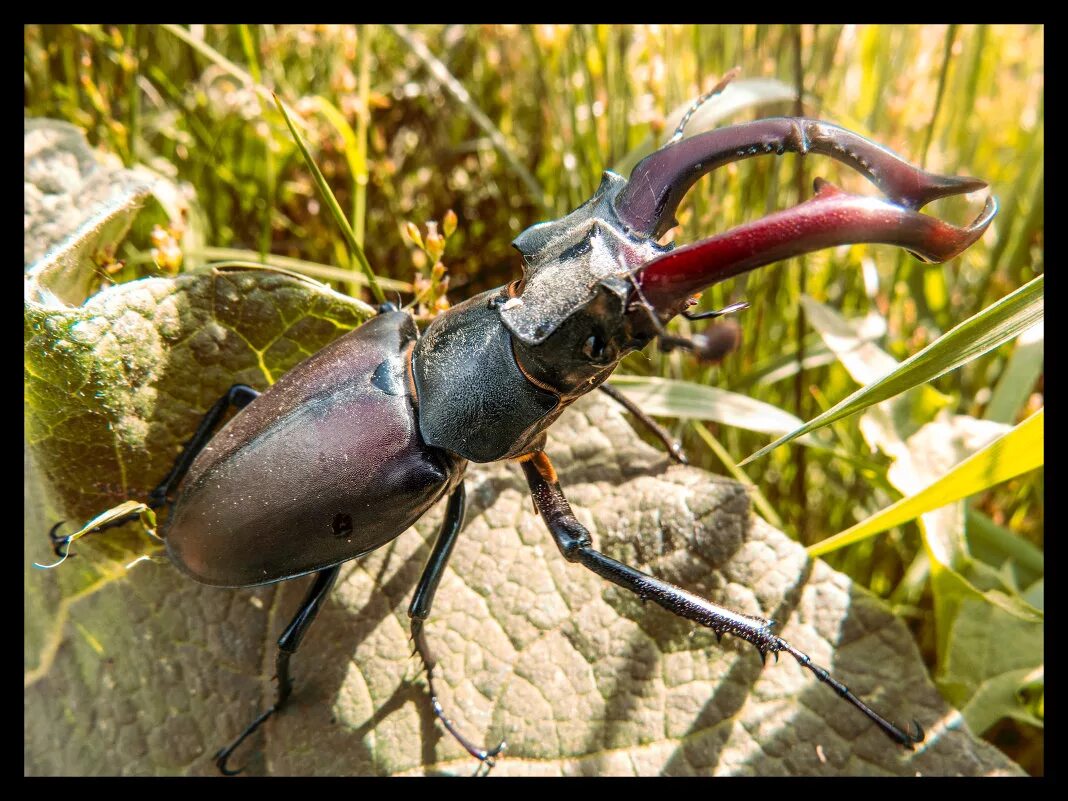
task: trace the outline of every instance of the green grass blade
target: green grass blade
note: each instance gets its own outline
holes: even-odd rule
[[[783,529],[783,523],[774,509],[755,483],[740,469],[727,450],[703,424],[692,420],[691,424],[697,434],[713,452],[736,480],[745,485],[751,494],[753,504],[764,519],[776,528]]]
[[[424,43],[414,36],[406,26],[398,24],[392,24],[388,27],[405,43],[442,86],[464,109],[472,119],[487,135],[497,151],[501,154],[511,168],[527,187],[530,194],[530,198],[544,208],[549,205],[544,191],[539,182],[519,160],[512,151],[500,130],[482,111],[472,99],[470,94],[460,81],[456,79],[444,64],[431,53]]]
[[[192,36],[187,30],[178,25],[172,24],[161,24],[161,28],[175,36],[244,85],[250,87],[266,100],[268,96],[274,97],[274,93],[268,88],[254,79],[252,75],[235,64],[205,42]],[[286,111],[293,113],[292,109],[286,105]]]
[[[329,281],[367,283],[363,274],[316,262],[274,254],[268,254],[262,258],[258,252],[240,248],[204,247],[199,249],[188,251],[187,255],[196,256],[209,262],[230,261],[242,261],[291,271],[311,277]],[[408,293],[414,291],[411,283],[385,277],[378,277],[379,284],[384,290]]]
[[[356,259],[366,276],[368,285],[377,303],[381,304],[386,302],[386,298],[370,265],[333,193],[307,148],[280,99],[273,95],[275,101],[284,118],[319,189],[322,196],[343,234],[351,255]]]
[[[271,217],[275,206],[277,193],[275,159],[273,150],[269,142],[265,140],[263,144],[264,154],[264,181],[266,201],[263,205],[262,220],[260,231],[260,250],[261,258],[265,258],[270,249],[272,234]],[[247,24],[238,25],[241,41],[252,79],[256,85],[262,85],[262,75],[256,50],[251,31]],[[256,93],[262,112],[266,118],[269,105],[263,93]]]
[[[779,433],[792,430],[800,421],[797,417],[774,406],[733,392],[689,382],[650,376],[614,375],[609,382],[649,414],[686,419],[707,420],[763,433]]]
[[[859,542],[896,526],[914,519],[922,514],[975,494],[1001,482],[1041,466],[1043,461],[1044,410],[1041,409],[1007,433],[957,465],[943,477],[911,496],[904,498],[865,520],[840,533],[809,547],[807,552],[812,556],[819,556]]]
[[[353,183],[352,189],[354,201],[352,223],[354,240],[361,249],[364,245],[365,201],[366,184],[368,179],[366,157],[366,135],[361,149],[359,139],[340,110],[327,98],[320,94],[312,98],[316,109],[340,136],[343,143],[343,150]],[[358,281],[349,279],[353,285]]]
[[[751,455],[741,462],[743,466],[789,441],[932,380],[1013,339],[1042,319],[1044,311],[1044,276],[1039,276],[1027,284],[956,327],[879,379],[862,388],[814,419]]]
[[[984,414],[984,419],[1009,424],[1013,422],[1026,403],[1043,369],[1044,357],[1044,324],[1041,322],[1021,335],[1016,347],[995,387],[989,403]]]
[[[365,241],[367,187],[369,183],[369,173],[367,159],[368,138],[371,113],[370,106],[370,45],[373,29],[373,25],[363,25],[360,30],[359,37],[358,95],[360,100],[356,132],[354,157],[350,160],[354,184],[352,221],[357,241],[362,247]]]

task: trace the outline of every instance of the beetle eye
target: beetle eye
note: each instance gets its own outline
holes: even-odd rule
[[[591,335],[585,342],[581,351],[585,357],[593,361],[600,361],[604,359],[606,344],[603,339],[596,335]]]

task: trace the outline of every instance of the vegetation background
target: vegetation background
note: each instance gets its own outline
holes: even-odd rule
[[[190,184],[198,197],[204,245],[182,251],[183,270],[224,259],[268,260],[370,298],[282,118],[259,87],[270,87],[303,121],[303,134],[387,292],[418,293],[425,311],[515,278],[521,265],[509,242],[529,224],[564,214],[590,195],[605,168],[625,168],[667,134],[665,119],[737,65],[743,78],[775,78],[796,90],[793,98],[743,110],[725,122],[792,112],[827,119],[870,137],[930,171],[983,177],[1002,205],[985,239],[948,265],[925,265],[888,247],[854,246],[817,254],[717,286],[705,294],[704,309],[748,299],[752,308],[734,317],[742,328],[742,348],[719,367],[703,366],[684,354],[639,353],[623,363],[625,372],[722,387],[763,401],[807,420],[854,391],[856,383],[804,320],[803,293],[854,319],[875,314],[886,323],[878,344],[900,360],[1043,272],[1044,32],[1040,26],[428,26],[410,29],[379,26],[26,26],[24,62],[25,115],[65,119],[85,130],[92,145]],[[848,419],[833,425],[833,447],[784,447],[743,469],[758,488],[758,511],[807,546],[847,528],[901,496],[888,477],[890,458],[874,451]],[[675,239],[689,242],[810,197],[812,177],[822,176],[854,191],[871,191],[837,163],[787,156],[733,164],[700,182],[683,205]],[[889,603],[909,623],[936,679],[945,679],[945,656],[923,529],[912,523],[823,557]],[[971,499],[965,532],[975,560],[1012,574],[1009,589],[1041,608],[1044,514],[1042,470],[1036,469]],[[934,381],[944,411],[1016,424],[1043,405],[1041,352],[1021,374],[1014,341]],[[1011,688],[1019,708],[996,715],[984,734],[1033,774],[1043,773],[1042,671]],[[695,465],[736,474],[736,461],[768,443],[767,435],[715,423],[667,418]],[[155,251],[124,252],[108,280],[121,281],[174,268],[163,240]],[[934,213],[960,223],[978,210],[975,200],[950,199],[936,204]],[[450,209],[457,218],[442,255],[433,231],[451,232]]]

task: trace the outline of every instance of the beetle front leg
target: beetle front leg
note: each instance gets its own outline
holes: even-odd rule
[[[503,740],[492,750],[478,747],[460,733],[455,725],[445,713],[434,688],[433,671],[436,664],[426,639],[423,625],[429,614],[432,602],[464,520],[466,498],[464,485],[461,481],[449,498],[439,535],[419,581],[408,610],[411,623],[411,633],[415,648],[426,670],[428,688],[434,713],[446,729],[471,756],[490,769],[495,765],[494,758],[507,746]]]
[[[712,629],[718,636],[728,633],[748,641],[757,648],[763,661],[767,653],[787,652],[825,684],[863,713],[895,742],[909,749],[925,737],[922,728],[915,721],[916,733],[901,729],[873,710],[824,669],[814,664],[809,657],[772,632],[775,621],[739,613],[712,603],[669,583],[643,573],[608,557],[592,548],[592,541],[588,530],[578,521],[561,489],[553,466],[544,451],[535,451],[521,460],[536,506],[566,559],[577,562],[606,579],[636,594],[643,600],[652,600],[672,613]]]

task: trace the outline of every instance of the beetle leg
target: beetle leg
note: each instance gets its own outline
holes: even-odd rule
[[[445,714],[434,689],[433,670],[436,664],[426,639],[423,625],[429,614],[433,599],[458,535],[463,525],[466,501],[465,489],[462,480],[450,496],[440,532],[417,586],[408,610],[411,623],[411,632],[415,647],[426,670],[428,687],[433,711],[446,729],[472,757],[476,758],[488,770],[494,766],[494,758],[507,746],[503,740],[495,747],[489,750],[476,746],[459,732],[455,725]]]
[[[216,753],[215,759],[218,769],[225,775],[238,775],[244,768],[230,769],[226,763],[233,751],[266,720],[284,707],[292,691],[292,682],[289,672],[289,661],[299,648],[303,638],[321,610],[324,601],[336,582],[340,569],[340,564],[318,572],[298,611],[279,639],[276,660],[277,696],[274,704],[262,713],[231,743]]]
[[[67,558],[75,555],[67,553],[70,542],[70,535],[59,535],[55,532],[65,523],[65,520],[61,520],[54,525],[49,531],[49,538],[52,543],[53,551],[56,556],[62,558]]]
[[[168,496],[178,485],[199,453],[210,440],[231,406],[237,409],[242,409],[258,397],[260,392],[247,385],[235,384],[208,411],[202,419],[196,431],[179,455],[167,476],[149,495],[149,504],[154,510],[167,502]]]
[[[712,319],[742,311],[750,308],[750,304],[746,301],[742,301],[728,305],[721,309],[698,312],[683,311],[681,315],[692,321],[708,319]]]
[[[180,482],[199,453],[211,438],[216,428],[225,416],[230,406],[240,409],[245,407],[261,393],[246,385],[237,384],[232,386],[208,411],[202,419],[195,434],[182,450],[168,474],[150,494],[146,505],[151,509],[158,509],[166,503],[168,495]],[[51,528],[49,535],[56,556],[65,558],[73,535],[60,536],[56,532],[65,521],[60,521]],[[139,509],[133,509],[129,514],[109,520],[82,535],[96,534],[111,528],[121,526],[143,514]]]
[[[570,561],[577,562],[606,579],[634,593],[643,600],[652,600],[672,613],[712,629],[716,634],[729,633],[748,641],[758,649],[763,660],[767,653],[787,652],[814,675],[869,718],[892,740],[909,749],[923,738],[923,730],[916,723],[917,733],[902,729],[877,713],[805,654],[771,631],[774,621],[739,613],[717,605],[667,582],[652,577],[608,557],[592,548],[590,534],[575,517],[559,485],[554,468],[543,451],[536,451],[521,462],[536,503],[562,554]]]
[[[615,388],[606,383],[599,386],[602,391],[633,415],[655,436],[663,443],[670,457],[676,462],[685,465],[689,463],[680,441],[675,439],[636,404]]]

